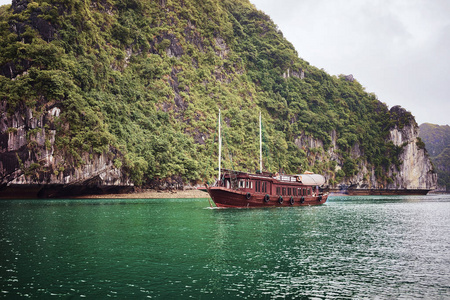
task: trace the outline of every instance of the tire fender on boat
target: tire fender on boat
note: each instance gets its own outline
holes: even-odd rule
[[[251,194],[248,192],[246,195],[246,199],[249,200],[251,198]]]
[[[294,199],[291,195],[290,200],[290,205],[294,205]]]
[[[278,200],[278,201],[281,205],[283,202],[283,198],[281,195]]]
[[[270,197],[267,193],[264,197],[264,202],[267,203],[269,202],[270,198]]]

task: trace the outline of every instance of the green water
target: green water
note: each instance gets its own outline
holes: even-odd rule
[[[257,209],[210,209],[208,199],[114,200],[22,200],[0,201],[0,297],[13,299],[21,297],[28,298],[104,299],[109,298],[156,299],[251,299],[255,298],[278,299],[396,299],[401,298],[450,299],[450,196],[414,196],[409,197],[333,197],[323,206]]]

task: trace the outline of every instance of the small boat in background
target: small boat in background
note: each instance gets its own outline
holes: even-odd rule
[[[325,183],[325,179],[322,175],[309,173],[292,175],[264,172],[259,171],[254,174],[250,173],[231,170],[221,170],[221,146],[222,148],[220,117],[220,109],[219,112],[219,174],[217,182],[212,186],[206,185],[206,189],[217,207],[234,207],[238,208],[245,207],[295,206],[319,205],[326,202],[329,194],[325,193],[322,188]],[[262,170],[262,145],[261,114],[260,117],[260,170]]]

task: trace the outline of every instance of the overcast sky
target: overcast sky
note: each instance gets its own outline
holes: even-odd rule
[[[419,124],[426,122],[442,125],[450,124],[450,0],[369,0],[249,0],[259,9],[269,15],[290,42],[294,45],[300,56],[311,64],[326,71],[331,75],[352,74],[370,92],[374,92],[380,101],[385,102],[389,107],[400,105],[412,113]]]
[[[450,124],[450,0],[259,0],[249,0],[259,9],[269,15],[286,37],[295,47],[301,57],[315,66],[323,69],[332,75],[351,74],[370,92],[374,92],[380,101],[385,102],[389,107],[400,105],[412,113],[419,124],[426,122],[442,125]],[[0,0],[0,5],[10,4],[12,0]]]

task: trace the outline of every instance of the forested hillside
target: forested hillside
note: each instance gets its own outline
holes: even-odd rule
[[[438,185],[446,187],[446,191],[450,191],[450,126],[447,125],[443,126],[428,123],[420,124],[420,138],[424,141],[429,154],[432,161],[436,168],[438,175]]]
[[[373,185],[387,186],[395,183],[402,160],[400,156],[406,144],[395,144],[390,139],[390,130],[411,126],[414,130],[418,127],[411,114],[399,108],[391,110],[374,95],[366,92],[361,84],[351,76],[332,76],[303,60],[267,15],[257,9],[247,0],[152,0],[108,0],[98,1],[64,0],[42,1],[13,0],[12,5],[0,7],[0,97],[2,116],[0,145],[2,149],[2,182],[20,179],[28,183],[45,183],[69,181],[83,167],[84,173],[101,174],[86,167],[92,160],[111,162],[110,168],[120,171],[123,181],[145,186],[170,178],[187,183],[211,180],[215,175],[217,151],[217,115],[220,107],[224,119],[225,167],[253,171],[258,168],[258,112],[262,111],[264,126],[265,169],[275,172],[281,169],[294,173],[307,170],[324,174],[332,186],[359,178]]]

